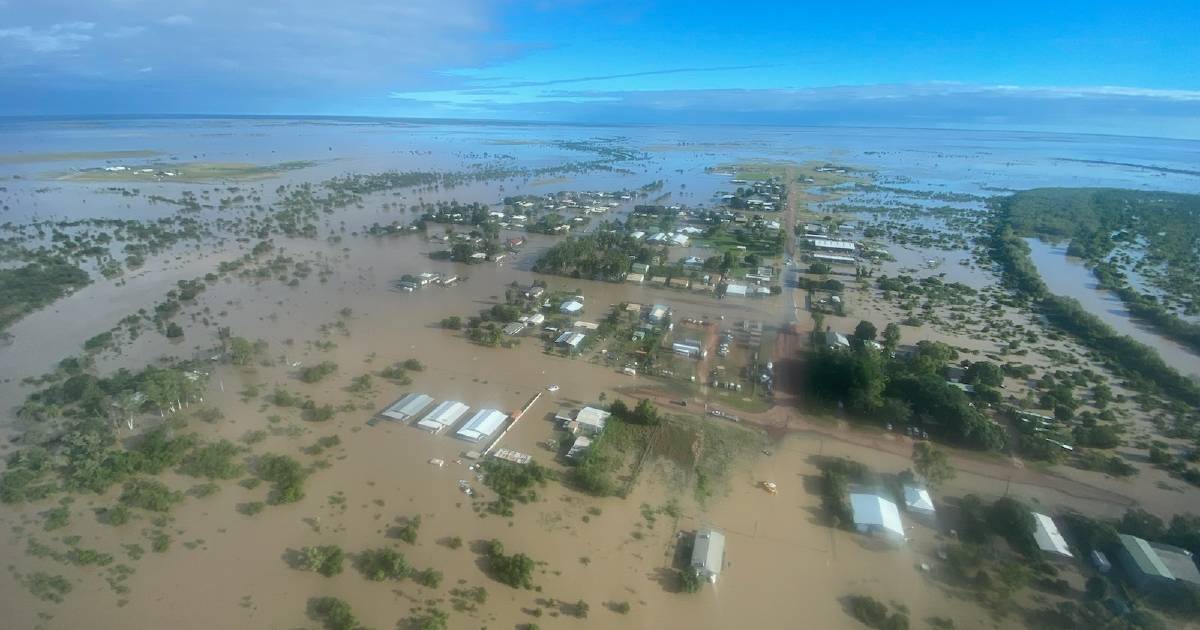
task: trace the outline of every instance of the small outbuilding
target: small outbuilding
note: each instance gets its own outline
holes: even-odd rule
[[[605,411],[591,407],[585,407],[577,413],[575,420],[578,424],[579,430],[593,435],[601,433],[605,426],[607,419],[611,416],[610,412]]]
[[[1034,538],[1039,548],[1046,553],[1061,558],[1072,558],[1073,556],[1065,540],[1061,534],[1052,518],[1046,515],[1034,512],[1033,514],[1035,525]]]
[[[928,490],[924,487],[913,484],[905,484],[903,487],[903,492],[906,509],[908,513],[929,517],[935,516],[935,509],[932,498]]]
[[[701,577],[715,584],[723,567],[725,548],[725,537],[722,532],[708,528],[697,530],[694,541],[690,566]]]
[[[850,493],[850,500],[854,524],[858,532],[880,535],[895,542],[903,542],[905,538],[903,527],[899,511],[895,503],[874,493]]]

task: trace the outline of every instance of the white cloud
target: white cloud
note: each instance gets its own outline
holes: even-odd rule
[[[69,22],[54,24],[47,28],[39,29],[27,26],[0,29],[0,42],[8,42],[27,52],[40,53],[48,53],[65,52],[77,50],[92,40],[92,36],[85,32],[92,30],[96,24],[88,22]]]
[[[141,73],[148,73],[152,71],[154,67],[150,66],[146,66],[141,68],[136,72]]]
[[[179,14],[175,14],[164,18],[159,22],[166,25],[177,26],[188,25],[194,22],[193,18],[187,15]]]
[[[143,33],[147,30],[145,26],[121,26],[105,32],[104,37],[112,39],[118,39],[137,36]]]

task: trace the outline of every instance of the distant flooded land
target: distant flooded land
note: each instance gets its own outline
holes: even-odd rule
[[[789,628],[817,618],[831,628],[1185,628],[1200,622],[1200,194],[1195,141],[1040,133],[842,128],[575,126],[264,118],[0,121],[0,456],[0,599],[10,628]]]

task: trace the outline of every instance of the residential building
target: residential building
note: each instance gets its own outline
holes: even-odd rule
[[[654,304],[647,315],[648,320],[653,323],[661,323],[670,313],[670,308],[660,304]]]
[[[578,424],[578,429],[582,432],[594,435],[601,433],[605,426],[607,419],[611,416],[610,412],[588,406],[580,410],[574,419]]]
[[[742,284],[731,284],[726,285],[725,295],[735,297],[746,297],[749,293],[749,286]]]
[[[560,312],[564,314],[576,314],[582,311],[584,305],[580,302],[575,300],[569,300],[564,302],[560,306]]]
[[[725,537],[722,532],[708,528],[697,530],[694,541],[690,566],[699,576],[708,581],[715,584],[723,567],[725,551]]]
[[[584,339],[586,335],[572,331],[566,331],[559,336],[555,341],[556,344],[568,347],[575,350]]]
[[[841,333],[830,329],[825,331],[825,344],[830,349],[850,348],[850,343],[848,337]]]
[[[588,449],[591,445],[592,441],[588,436],[576,436],[566,455],[567,459],[576,459],[582,456]]]

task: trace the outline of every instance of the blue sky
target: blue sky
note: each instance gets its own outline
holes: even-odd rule
[[[1200,2],[1028,1],[990,2],[661,2],[426,0],[173,0],[0,0],[0,115],[138,113],[312,114],[489,118],[596,122],[826,124],[1045,129],[1200,138]]]

